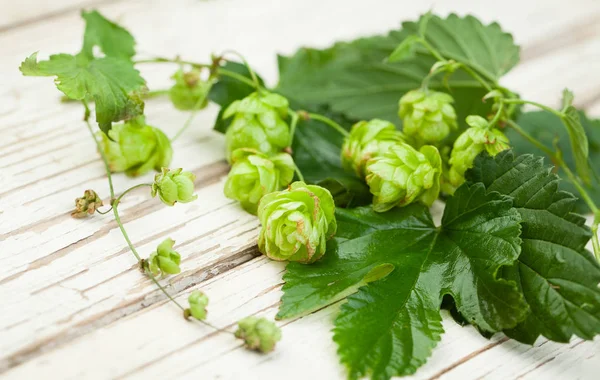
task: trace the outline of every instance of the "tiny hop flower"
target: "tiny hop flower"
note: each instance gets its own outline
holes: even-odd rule
[[[276,154],[270,157],[253,149],[241,148],[232,153],[232,167],[228,175],[228,178],[224,188],[224,193],[228,198],[240,201],[243,208],[250,213],[255,215],[257,211],[259,201],[266,194],[282,189],[291,183],[294,175],[295,165],[291,156],[286,153],[282,153]]]
[[[502,131],[496,128],[490,128],[488,121],[480,116],[471,115],[467,117],[466,122],[470,127],[457,138],[454,144],[449,161],[450,167],[449,175],[450,183],[456,187],[460,186],[465,180],[464,176],[465,172],[473,166],[473,161],[481,152],[485,151],[493,157],[502,151],[510,149],[509,141]]]
[[[452,96],[441,92],[417,90],[413,90],[405,94],[399,101],[399,116],[403,121],[403,132],[408,136],[413,138],[422,144],[433,144],[438,143],[447,137],[452,130],[457,129],[456,113],[452,105],[454,101]]]
[[[172,170],[163,167],[161,173],[156,174],[152,187],[151,193],[154,198],[157,194],[162,202],[169,206],[173,206],[176,202],[187,203],[197,199],[197,195],[194,195],[194,185],[195,175],[180,168]]]
[[[178,70],[173,76],[175,83],[169,90],[169,96],[173,104],[177,109],[184,110],[196,110],[205,108],[208,103],[208,93],[210,89],[210,84],[207,82],[201,79],[199,70],[195,69],[185,73],[183,70]]]
[[[209,300],[207,296],[202,292],[197,290],[190,293],[188,298],[188,302],[190,306],[185,312],[186,317],[188,314],[198,320],[205,320],[207,316],[207,307]]]
[[[289,103],[286,98],[276,94],[264,92],[255,92],[241,100],[235,101],[224,111],[223,118],[225,119],[233,116],[233,120],[226,133],[227,157],[231,163],[233,152],[240,148],[249,148],[254,149],[267,155],[271,155],[282,151],[289,143],[290,129],[286,121]]]
[[[172,158],[172,148],[169,138],[159,129],[145,124],[144,117],[139,117],[122,124],[113,125],[107,136],[103,133],[99,132],[100,144],[107,158],[111,172],[124,172],[130,176],[136,176],[141,175],[153,169],[158,171],[163,167],[168,167]]]
[[[373,209],[377,212],[384,212],[396,206],[405,206],[418,200],[429,206],[437,199],[440,191],[440,178],[442,170],[442,162],[439,152],[434,146],[425,145],[418,151],[408,144],[400,143],[390,148],[385,154],[369,160],[366,167],[367,173],[366,180],[374,197],[373,202]]]
[[[275,347],[276,343],[281,340],[281,330],[272,322],[264,318],[259,318],[254,316],[250,316],[243,319],[238,322],[238,329],[235,333],[235,337],[244,340],[246,348],[266,353],[272,351]]]
[[[77,218],[83,218],[90,215],[94,214],[97,209],[103,205],[102,201],[95,191],[91,190],[85,190],[84,197],[76,198],[75,203],[75,210],[71,214],[72,217]]]
[[[149,270],[153,275],[166,274],[178,274],[181,270],[179,266],[181,259],[179,253],[173,250],[173,248],[175,241],[169,238],[158,245],[156,251],[153,252],[145,263],[145,269]]]
[[[384,153],[392,146],[400,142],[406,142],[406,137],[390,122],[378,119],[374,119],[369,121],[361,121],[353,125],[350,134],[346,138],[342,147],[342,151],[341,158],[344,169],[355,172],[361,178],[365,178],[365,166],[368,160]]]
[[[307,185],[303,182],[298,181],[291,184],[287,190],[270,193],[264,196],[260,202],[258,209],[258,216],[262,225],[259,235],[258,246],[260,251],[271,259],[282,261],[282,260],[295,261],[302,263],[312,263],[324,255],[326,248],[326,241],[335,235],[337,227],[334,213],[335,209],[333,198],[329,191],[319,186]]]

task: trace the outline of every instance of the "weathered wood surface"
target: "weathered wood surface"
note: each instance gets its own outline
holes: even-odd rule
[[[271,85],[277,81],[275,53],[289,54],[302,45],[327,46],[331,41],[386,31],[432,7],[439,13],[472,13],[487,21],[498,20],[523,47],[521,64],[503,81],[530,99],[557,104],[563,87],[574,89],[578,104],[600,117],[600,3],[593,0],[506,1],[502,2],[446,1],[405,2],[377,1],[361,2],[333,1],[252,1],[232,0],[153,2],[64,0],[52,2],[30,1],[3,4],[0,19],[0,236],[0,372],[5,378],[24,379],[50,375],[54,378],[178,377],[207,378],[344,378],[344,372],[337,359],[330,331],[335,305],[298,320],[279,322],[285,336],[276,352],[264,357],[244,351],[237,341],[181,319],[179,310],[173,307],[138,270],[111,215],[78,221],[69,217],[73,199],[88,187],[106,195],[108,191],[102,165],[82,121],[80,105],[61,103],[51,80],[20,77],[17,68],[22,58],[39,49],[41,57],[54,52],[73,52],[80,48],[82,28],[78,5],[92,4],[133,31],[141,55],[182,55],[188,59],[206,60],[210,53],[232,48],[242,52]],[[182,166],[196,172],[199,201],[167,209],[140,190],[122,202],[123,220],[136,246],[146,255],[166,236],[174,237],[183,259],[181,274],[164,281],[171,293],[183,301],[191,290],[202,289],[211,297],[210,320],[216,325],[230,328],[238,318],[252,314],[274,316],[279,302],[283,265],[256,256],[254,246],[259,222],[222,195],[222,184],[228,169],[223,157],[223,138],[210,130],[217,108],[212,107],[198,116],[192,129],[175,143],[174,167]],[[488,342],[469,327],[462,328],[446,320],[444,338],[429,361],[414,378],[595,378],[600,368],[600,341],[584,342],[576,339],[566,346],[540,340],[533,349],[497,336]],[[156,99],[147,104],[148,120],[173,135],[188,115],[173,110],[166,101]],[[152,89],[166,87],[171,67],[148,66],[143,73]],[[149,174],[137,180],[114,176],[117,192],[153,176]],[[171,332],[165,334],[160,326],[169,326]]]

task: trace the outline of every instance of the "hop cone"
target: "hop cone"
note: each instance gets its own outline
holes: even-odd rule
[[[206,308],[209,302],[208,298],[202,291],[195,290],[190,294],[188,298],[188,302],[190,306],[189,310],[189,314],[198,320],[206,320],[207,312]]]
[[[432,146],[424,146],[418,151],[406,143],[399,143],[392,147],[383,155],[370,160],[367,164],[367,175],[366,180],[373,195],[373,209],[378,212],[384,212],[396,206],[404,206],[418,200],[429,206],[437,199],[440,189],[440,178],[442,166],[441,158],[437,149]]]
[[[153,169],[158,170],[169,165],[172,157],[172,150],[169,138],[159,129],[145,124],[144,118],[138,118],[122,124],[116,125],[108,132],[110,138],[103,133],[99,133],[100,140],[100,145],[106,156],[109,163],[110,170],[113,172],[124,172],[130,176],[136,176],[141,175]]]
[[[265,353],[272,351],[279,340],[281,340],[281,330],[272,322],[264,318],[259,318],[254,316],[250,316],[238,321],[238,329],[235,333],[236,338],[244,340],[245,346],[249,349],[256,350]]]
[[[421,90],[413,90],[404,95],[400,100],[399,105],[399,116],[403,121],[403,130],[406,135],[413,138],[417,141],[424,144],[430,144],[440,142],[449,135],[450,131],[457,128],[456,114],[452,104],[454,100],[451,96],[445,93],[432,91],[425,92]]]
[[[180,168],[172,170],[163,167],[161,173],[155,175],[155,179],[152,185],[151,193],[154,198],[157,194],[162,202],[169,206],[173,206],[176,202],[187,203],[197,199],[197,195],[193,195],[194,189],[194,185],[195,175]]]
[[[470,127],[459,136],[455,142],[451,154],[449,162],[450,165],[449,178],[451,184],[456,187],[460,186],[464,181],[464,175],[467,170],[472,167],[474,159],[485,150],[492,156],[496,155],[500,152],[510,148],[509,141],[502,131],[496,128],[489,128],[488,122],[483,118],[479,116],[468,116],[466,120]]]
[[[147,261],[147,268],[153,275],[164,274],[175,274],[180,273],[180,254],[173,250],[174,240],[168,238],[158,245],[157,249],[149,257]]]
[[[233,152],[232,159],[232,167],[229,173],[227,181],[224,188],[224,192],[226,197],[240,201],[243,208],[251,214],[256,214],[259,201],[264,195],[281,189],[289,185],[293,178],[295,167],[292,157],[286,153],[280,153],[268,158],[266,155],[252,149],[242,148]]]
[[[258,209],[258,216],[261,222],[262,226],[259,236],[258,246],[260,251],[271,259],[295,261],[303,263],[312,263],[324,255],[326,247],[326,241],[334,235],[337,227],[334,212],[335,208],[333,199],[329,191],[319,186],[307,185],[303,182],[295,182],[286,190],[267,194],[261,199]]]
[[[402,133],[396,130],[395,126],[391,123],[380,119],[374,119],[369,121],[361,121],[353,125],[349,136],[346,138],[342,147],[342,163],[345,169],[349,171],[354,171],[359,177],[364,178],[365,174],[365,165],[369,159],[380,155],[384,153],[393,145],[399,142],[406,142]]]
[[[235,116],[226,133],[227,157],[231,161],[233,152],[240,148],[251,148],[268,155],[272,155],[281,151],[289,145],[290,130],[285,120],[287,116],[289,101],[280,95],[269,93],[260,93],[255,92],[243,99],[234,102],[224,111],[223,118]]]
[[[208,103],[208,91],[211,89],[209,83],[204,81],[200,78],[200,72],[197,70],[193,70],[189,72],[184,72],[180,69],[171,77],[176,81],[169,91],[169,96],[173,104],[177,109],[184,110],[196,110],[204,108]]]

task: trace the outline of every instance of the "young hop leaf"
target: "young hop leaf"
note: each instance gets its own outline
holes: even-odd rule
[[[124,28],[106,19],[98,12],[94,10],[89,12],[83,11],[81,14],[86,23],[82,53],[90,59],[94,58],[93,47],[99,47],[103,54],[108,57],[120,58],[126,60],[130,60],[135,54],[135,41],[132,35]]]
[[[295,167],[292,157],[286,153],[280,153],[269,157],[253,149],[240,148],[233,152],[232,163],[232,167],[228,175],[228,179],[224,187],[224,192],[226,197],[240,201],[243,208],[251,214],[256,214],[259,202],[264,195],[281,189],[289,185],[293,179]]]
[[[440,228],[436,228],[426,207],[416,204],[379,214],[369,208],[337,209],[338,232],[323,259],[309,266],[289,263],[285,276],[284,294],[278,317],[285,318],[305,314],[349,296],[335,322],[334,336],[342,362],[347,365],[351,379],[369,375],[378,379],[388,379],[393,376],[414,373],[426,360],[442,334],[440,304],[445,295],[452,296],[460,313],[470,322],[489,332],[512,328],[524,318],[528,310],[515,284],[498,277],[502,268],[514,264],[520,253],[520,215],[512,206],[511,198],[492,192],[487,192],[482,184],[464,184],[448,201]]]
[[[143,117],[139,117],[122,124],[115,125],[107,134],[101,133],[97,133],[100,140],[100,147],[106,156],[111,172],[124,172],[130,176],[139,176],[151,170],[160,170],[164,167],[168,167],[172,158],[172,148],[169,138],[158,128],[147,125]]]
[[[591,236],[589,228],[584,225],[585,219],[571,211],[577,199],[569,193],[558,190],[559,179],[552,171],[551,167],[544,164],[543,159],[529,155],[515,156],[509,151],[498,154],[495,159],[483,154],[476,159],[473,169],[467,173],[467,181],[484,183],[488,191],[510,195],[522,219],[522,251],[517,264],[512,267],[503,269],[503,277],[518,284],[530,309],[526,319],[513,329],[506,331],[507,336],[532,345],[540,335],[557,342],[568,342],[574,334],[589,341],[600,332],[600,266],[593,256],[585,247]]]

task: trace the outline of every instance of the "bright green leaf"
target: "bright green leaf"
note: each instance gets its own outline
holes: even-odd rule
[[[352,378],[370,374],[375,378],[387,379],[392,376],[413,373],[427,358],[442,333],[439,310],[443,295],[452,295],[458,310],[469,321],[488,331],[495,331],[514,326],[526,316],[527,308],[513,283],[497,278],[496,274],[502,267],[514,264],[519,254],[520,215],[512,208],[512,200],[497,193],[487,193],[482,184],[470,186],[464,184],[448,201],[441,228],[436,228],[427,209],[421,205],[397,208],[385,213],[374,213],[370,207],[350,210],[337,210],[338,232],[323,259],[310,266],[288,263],[281,308],[278,317],[284,318],[307,313],[349,296],[336,321],[335,337],[342,360],[348,367]],[[391,273],[379,280],[391,267],[395,267]],[[380,276],[370,276],[374,269]],[[379,270],[383,264],[388,270]]]
[[[558,177],[551,172],[551,167],[544,165],[543,160],[526,154],[515,158],[512,152],[502,152],[494,158],[483,156],[477,158],[473,168],[467,175],[468,181],[485,183],[487,190],[509,195],[513,198],[514,204],[522,219],[522,251],[517,266],[504,269],[504,277],[518,283],[531,310],[525,321],[506,333],[514,338],[532,345],[540,334],[549,339],[561,342],[568,342],[574,334],[584,339],[591,339],[600,332],[600,266],[591,253],[584,249],[591,236],[590,230],[584,225],[585,219],[571,212],[576,198],[569,193],[558,190]]]
[[[96,120],[103,131],[109,130],[112,122],[128,119],[143,114],[144,104],[140,96],[145,87],[145,82],[138,72],[130,62],[120,59],[109,57],[91,60],[80,54],[75,56],[67,54],[52,55],[49,60],[37,62],[37,53],[34,53],[23,62],[20,67],[21,72],[27,76],[56,76],[55,82],[58,89],[71,99],[80,100],[90,97],[94,99],[96,106]]]
[[[81,14],[86,23],[82,53],[90,59],[94,58],[94,53],[93,48],[98,46],[105,56],[119,58],[129,60],[136,54],[134,49],[135,41],[132,35],[124,28],[106,19],[98,12],[94,10],[89,12],[83,11]]]
[[[517,123],[530,134],[547,146],[552,146],[554,141],[558,141],[558,147],[563,154],[564,161],[571,167],[575,168],[575,160],[570,148],[569,135],[558,117],[547,111],[523,112],[517,119]],[[589,163],[600,163],[600,120],[591,120],[580,110],[579,117],[588,139],[589,149]],[[514,151],[518,154],[534,153],[543,157],[544,153],[533,146],[519,134],[511,129],[507,129],[506,133],[509,138]],[[592,174],[590,186],[585,188],[596,203],[600,203],[600,177],[597,172],[600,168],[597,164],[591,167]],[[564,180],[559,182],[559,188],[578,195],[577,189],[569,181],[563,170],[559,168],[558,173]],[[591,212],[583,200],[577,200],[576,211],[583,214]]]

